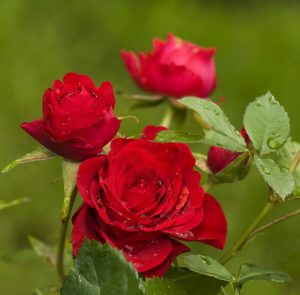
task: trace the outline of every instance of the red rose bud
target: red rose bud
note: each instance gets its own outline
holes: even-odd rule
[[[101,152],[103,147],[115,136],[120,126],[120,122],[115,116],[113,111],[115,103],[115,98],[111,82],[104,82],[97,88],[89,76],[73,73],[69,73],[64,76],[63,81],[56,80],[51,88],[47,89],[43,98],[43,119],[37,120],[28,123],[24,123],[20,126],[34,138],[47,148],[64,157],[76,161],[80,161],[95,156]]]
[[[235,159],[241,155],[241,153],[237,152],[230,151],[223,148],[218,147],[214,146],[211,146],[208,152],[207,157],[207,164],[210,170],[215,174],[223,170],[231,164]],[[247,134],[245,129],[243,128],[240,132],[244,139],[247,145],[249,144],[250,140]]]
[[[84,239],[96,240],[102,243],[107,243],[123,251],[125,256],[139,272],[148,277],[163,275],[177,256],[190,249],[178,240],[189,241],[199,241],[222,249],[226,240],[227,226],[225,216],[218,202],[211,196],[205,193],[199,183],[201,175],[194,170],[195,161],[190,150],[187,145],[176,143],[159,143],[148,140],[145,131],[143,139],[114,139],[111,144],[111,150],[108,154],[86,160],[80,165],[77,182],[78,189],[85,202],[73,217],[72,241],[74,254],[76,255]],[[153,139],[153,129],[149,134]]]
[[[121,56],[130,74],[139,86],[144,90],[173,97],[192,96],[197,96],[202,98],[207,97],[212,93],[216,85],[216,75],[214,59],[215,49],[201,47],[180,39],[171,34],[169,34],[166,42],[156,38],[153,41],[153,52],[149,53],[141,53],[137,56],[136,54],[130,51],[121,51]]]

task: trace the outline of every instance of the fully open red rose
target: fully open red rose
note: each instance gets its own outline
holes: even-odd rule
[[[144,90],[173,97],[180,97],[190,95],[201,97],[208,97],[212,92],[216,85],[216,75],[214,59],[215,49],[201,47],[180,39],[170,34],[169,34],[166,42],[155,38],[153,44],[154,49],[152,53],[139,53],[138,57],[135,53],[128,51],[121,51],[121,56],[129,72],[138,85]]]
[[[147,139],[147,133],[153,138],[153,126],[144,134],[143,139],[114,139],[111,144],[111,151],[106,155],[88,159],[80,165],[77,182],[78,189],[85,202],[74,216],[72,236],[73,251],[76,255],[84,239],[96,240],[102,243],[106,242],[119,249],[123,250],[125,257],[132,262],[136,269],[145,276],[160,276],[164,274],[176,256],[190,249],[177,240],[192,241],[200,241],[219,248],[223,248],[225,241],[227,229],[226,220],[220,205],[213,197],[205,193],[200,185],[200,174],[193,170],[195,161],[190,150],[187,145],[175,143],[157,143]]]
[[[84,159],[95,156],[102,151],[103,146],[107,144],[115,135],[120,127],[120,123],[113,113],[115,102],[114,92],[110,82],[103,82],[100,87],[96,87],[93,82],[88,76],[73,73],[69,73],[64,76],[63,82],[56,80],[51,88],[47,89],[43,98],[43,119],[37,120],[28,123],[24,123],[20,126],[28,133],[43,145],[54,152],[64,157],[75,161]]]
[[[238,157],[241,153],[238,152],[234,152],[226,149],[214,146],[211,146],[208,152],[207,157],[207,164],[210,169],[213,173],[217,173],[224,169]],[[246,143],[249,144],[250,140],[244,127],[241,131],[241,135],[242,135]]]

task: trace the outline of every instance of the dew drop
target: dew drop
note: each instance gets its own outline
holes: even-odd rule
[[[193,233],[189,231],[188,231],[184,233],[176,233],[176,236],[182,239],[194,239],[195,237]]]
[[[280,136],[276,136],[274,137],[270,137],[267,142],[267,144],[269,148],[277,150],[278,149],[282,147],[284,143],[284,141]]]
[[[217,116],[221,115],[220,114],[218,110],[214,110],[214,114]]]
[[[271,171],[266,167],[263,167],[263,172],[267,175],[271,175]]]
[[[201,255],[200,256],[201,258],[204,263],[208,265],[211,265],[210,261],[205,257]]]
[[[280,167],[280,171],[283,172],[287,172],[288,170],[288,169],[284,167]]]
[[[275,100],[274,96],[270,95],[272,96],[269,96],[269,101],[270,103],[276,105],[274,104],[278,104],[279,103]]]

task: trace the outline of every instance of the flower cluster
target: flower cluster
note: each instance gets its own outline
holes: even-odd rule
[[[96,240],[122,250],[126,258],[131,261],[137,270],[145,276],[162,276],[177,256],[190,249],[180,241],[199,241],[221,249],[224,247],[227,230],[226,220],[221,207],[213,197],[205,192],[200,184],[201,174],[194,170],[195,160],[190,149],[186,144],[170,142],[162,143],[155,141],[156,134],[166,128],[151,126],[145,128],[140,139],[119,138],[117,134],[120,127],[120,121],[114,113],[115,97],[111,82],[103,82],[98,88],[88,76],[71,73],[64,76],[63,81],[56,80],[51,88],[47,89],[43,98],[43,119],[21,124],[23,129],[48,149],[69,160],[82,162],[78,171],[77,188],[83,199],[83,203],[73,217],[72,242],[74,255],[76,255],[84,239]],[[203,48],[170,35],[166,42],[155,39],[153,52],[136,55],[132,52],[121,51],[121,55],[131,76],[142,89],[174,98],[189,95],[208,97],[215,88],[216,80],[214,57],[215,49]],[[110,142],[109,152],[104,153],[102,148]],[[222,167],[222,163],[212,163],[211,166]],[[226,155],[224,162],[229,162]],[[211,150],[209,155],[216,153]],[[231,155],[232,160],[237,155]]]

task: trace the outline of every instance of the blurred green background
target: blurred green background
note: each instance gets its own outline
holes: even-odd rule
[[[0,0],[0,130],[1,134],[0,157],[0,167],[29,151],[38,145],[18,127],[21,122],[41,117],[41,100],[44,90],[51,85],[54,79],[61,78],[66,72],[73,71],[90,75],[98,83],[104,80],[112,81],[116,89],[132,93],[140,93],[128,75],[119,56],[120,49],[145,50],[151,48],[151,39],[155,36],[164,38],[169,31],[194,43],[217,48],[216,60],[218,76],[218,87],[213,98],[226,97],[222,107],[236,127],[240,129],[244,109],[249,101],[270,90],[285,107],[291,117],[292,135],[295,140],[300,140],[300,122],[298,113],[300,108],[300,3],[283,1],[249,1],[244,3],[228,1],[155,1],[129,0],[125,1],[67,0]],[[29,252],[28,234],[50,243],[55,243],[59,226],[59,214],[62,201],[62,181],[54,181],[61,175],[59,159],[19,167],[8,174],[0,175],[0,199],[6,200],[26,196],[31,198],[31,203],[18,206],[0,212],[0,256],[5,256],[0,261],[0,294],[33,294],[35,288],[44,288],[56,282],[55,274]],[[248,283],[242,294],[300,295],[300,238],[299,231],[300,217],[296,217],[283,224],[275,226],[246,247],[242,253],[227,265],[235,272],[241,262],[254,262],[287,272],[294,278],[294,282],[286,285],[263,282]],[[254,170],[243,182],[218,186],[211,191],[223,206],[229,222],[229,231],[227,247],[236,239],[264,204],[267,193],[266,187],[258,174]],[[164,109],[160,107],[133,111],[141,120],[140,127],[128,120],[122,125],[122,132],[130,135],[138,133],[144,124],[159,123]],[[278,205],[268,217],[277,216],[296,208],[300,205],[295,201]],[[130,101],[118,96],[117,115],[124,115],[129,112]],[[223,253],[201,245],[199,250],[217,257]],[[193,122],[184,127],[198,128]]]

